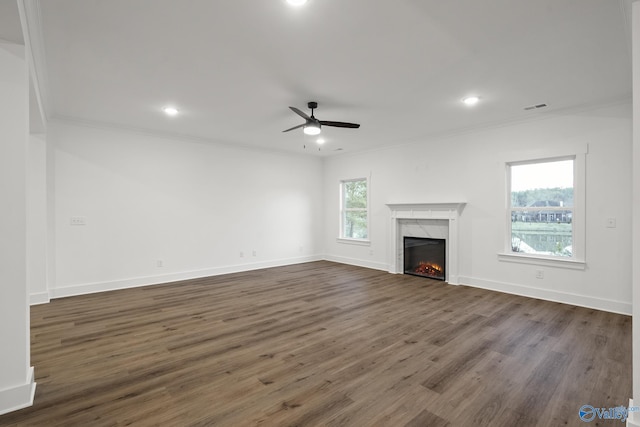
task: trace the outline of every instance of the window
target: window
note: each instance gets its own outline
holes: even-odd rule
[[[583,211],[576,212],[574,200],[583,199],[576,190],[576,156],[524,162],[507,163],[508,201],[508,250],[511,254],[553,259],[578,260],[582,258],[581,249],[583,236],[576,234],[576,215],[582,215]],[[578,224],[584,222],[578,217]],[[576,236],[579,242],[576,247]]]
[[[368,192],[367,179],[358,179],[341,181],[340,188],[340,198],[341,196],[340,211],[341,220],[340,229],[340,238],[347,239],[364,240],[368,240]]]

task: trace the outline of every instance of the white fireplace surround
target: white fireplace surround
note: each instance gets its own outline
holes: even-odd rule
[[[446,239],[446,276],[445,281],[450,284],[459,284],[458,249],[458,220],[462,210],[466,204],[465,202],[454,202],[450,203],[388,203],[387,205],[391,211],[390,238],[391,247],[389,252],[392,258],[389,264],[389,273],[402,274],[404,269],[403,250],[403,234],[402,229],[404,220],[413,220],[420,228],[431,229],[436,233],[445,235],[436,237]],[[436,225],[441,223],[446,226],[447,232],[442,231],[442,226]]]

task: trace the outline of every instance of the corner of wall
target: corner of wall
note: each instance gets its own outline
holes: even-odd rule
[[[31,406],[33,405],[33,402],[35,393],[36,385],[34,373],[34,368],[30,366],[28,378],[26,383],[8,389],[0,390],[0,415],[1,415]]]

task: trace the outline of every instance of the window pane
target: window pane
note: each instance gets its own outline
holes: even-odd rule
[[[343,226],[343,237],[347,238],[362,239],[367,239],[367,211],[344,211]]]
[[[367,184],[365,179],[361,181],[350,181],[344,182],[344,208],[348,209],[351,208],[367,208]]]
[[[567,257],[571,257],[573,252],[572,243],[572,224],[564,222],[521,222],[517,221],[512,223],[512,232],[511,239],[512,251],[533,254],[541,254]]]
[[[573,160],[558,161],[511,166],[511,207],[543,207],[547,206],[558,207],[573,207]]]
[[[573,255],[572,243],[573,201],[574,190],[573,181],[573,160],[561,160],[518,165],[511,165],[511,248],[513,252],[569,257]]]

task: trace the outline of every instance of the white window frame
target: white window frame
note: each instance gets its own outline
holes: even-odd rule
[[[521,263],[544,266],[583,270],[586,268],[586,255],[585,251],[586,243],[585,227],[586,221],[585,194],[586,190],[585,185],[586,181],[585,170],[587,147],[583,150],[578,150],[570,154],[558,155],[525,159],[519,159],[505,162],[505,212],[504,251],[497,255],[500,261]],[[558,256],[520,253],[512,251],[511,216],[511,166],[558,161],[562,160],[573,160],[573,188],[574,194],[572,220],[572,256],[568,257]]]
[[[337,239],[337,242],[360,245],[370,245],[370,187],[368,178],[364,177],[355,178],[340,180],[339,185],[339,235]],[[367,238],[364,239],[345,237],[344,230],[345,209],[344,204],[344,184],[352,182],[356,182],[359,181],[364,181],[367,189],[367,193],[366,208],[362,209],[348,209],[352,211],[365,211],[367,218]]]

